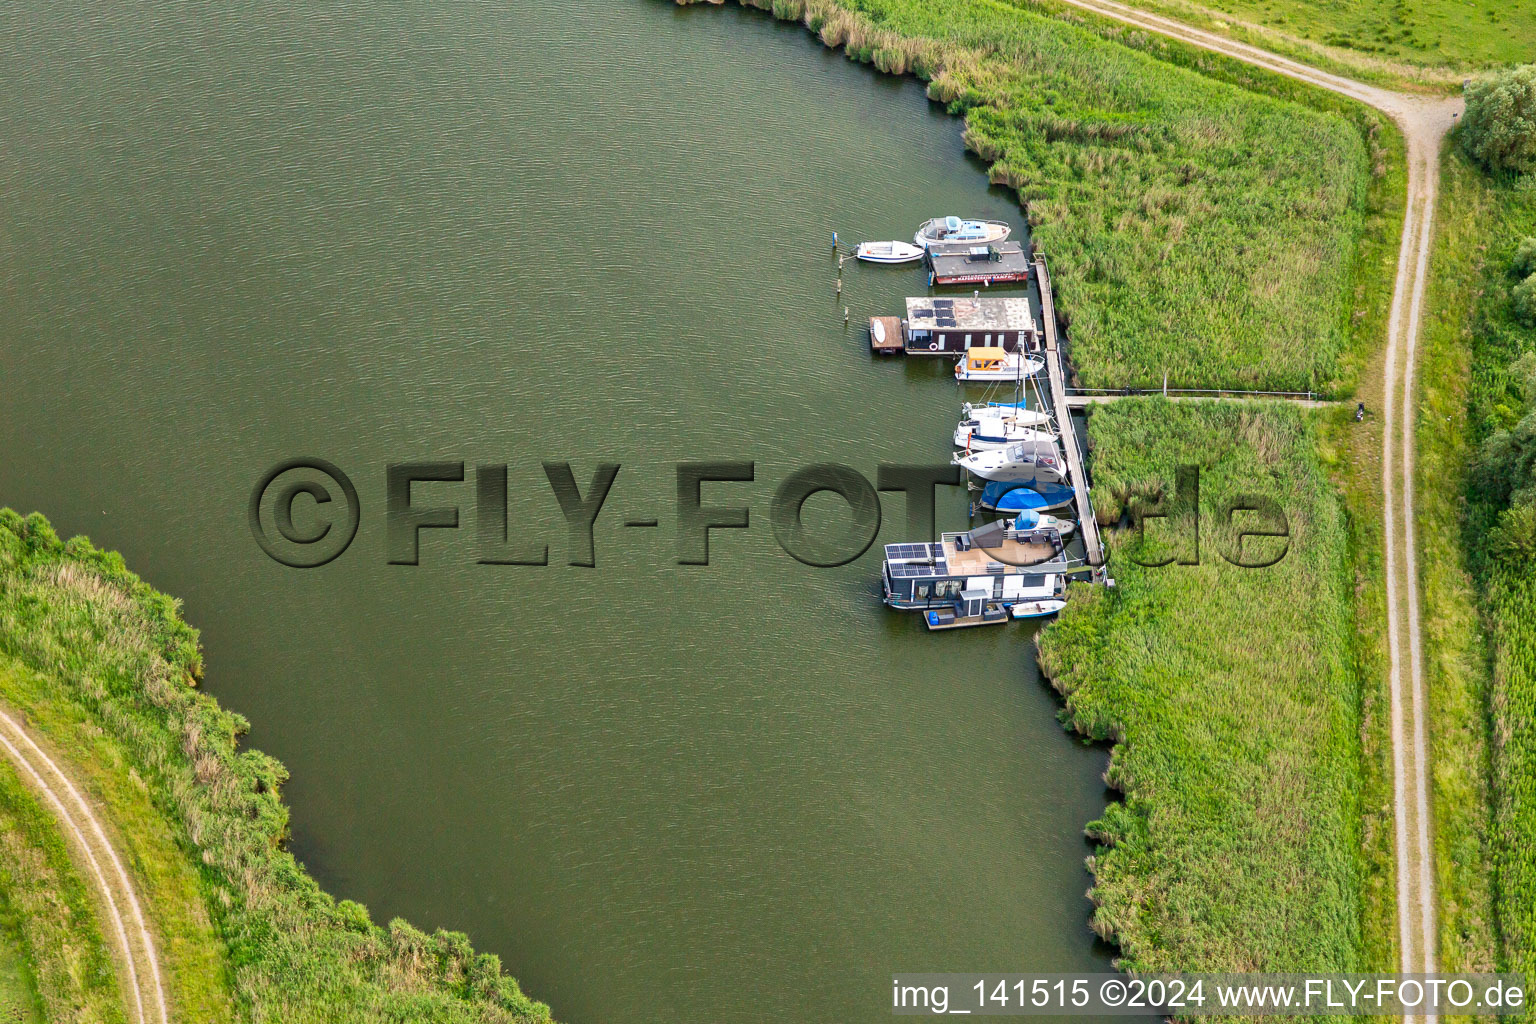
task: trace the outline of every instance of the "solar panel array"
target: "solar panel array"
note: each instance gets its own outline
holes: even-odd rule
[[[892,578],[913,577],[923,577],[947,574],[947,565],[942,544],[908,543],[886,545],[885,552]]]

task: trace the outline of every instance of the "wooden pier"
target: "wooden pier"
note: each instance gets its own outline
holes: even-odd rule
[[[1104,556],[1102,539],[1091,501],[1084,457],[1071,417],[1072,405],[1067,395],[1064,357],[1060,348],[1049,275],[1043,256],[1035,254],[1035,272],[1041,295],[1045,358],[1053,409],[1068,466],[1069,482],[1075,492],[1079,526],[1095,581],[1104,581]]]

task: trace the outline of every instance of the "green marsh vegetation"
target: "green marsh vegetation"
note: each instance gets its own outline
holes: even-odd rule
[[[1439,91],[1457,90],[1467,75],[1530,59],[1532,39],[1536,39],[1536,4],[1528,0],[1354,0],[1347,4],[1318,0],[1136,0],[1132,5],[1351,77],[1399,88]]]
[[[1533,410],[1536,328],[1522,319],[1518,296],[1536,248],[1536,178],[1487,173],[1463,134],[1442,160],[1443,193],[1430,305],[1435,314],[1425,327],[1424,401],[1419,426],[1421,503],[1420,524],[1436,782],[1435,805],[1443,947],[1448,966],[1474,970],[1492,964],[1527,972],[1536,967],[1536,708],[1536,559],[1531,556],[1533,510],[1528,439],[1536,429]]]
[[[913,73],[929,81],[929,94],[965,118],[967,144],[991,165],[991,178],[1015,188],[1025,207],[1037,243],[1051,262],[1059,310],[1070,325],[1075,372],[1088,387],[1158,386],[1166,373],[1172,386],[1347,392],[1359,370],[1349,327],[1351,289],[1372,172],[1381,162],[1374,118],[1258,72],[1235,73],[1231,62],[1201,57],[1178,45],[1131,47],[1078,24],[1005,4],[973,0],[938,5],[924,0],[746,0],[785,18],[801,19],[826,42],[891,73]],[[1240,76],[1246,85],[1262,81],[1263,94],[1231,83]]]
[[[62,543],[43,518],[0,509],[0,691],[83,777],[121,835],[161,942],[177,1019],[303,1022],[547,1022],[549,1008],[528,998],[491,955],[475,953],[464,934],[422,932],[399,920],[381,928],[360,905],[327,896],[284,848],[288,815],[278,793],[286,774],[275,760],[236,745],[247,725],[193,687],[202,668],[196,632],[179,619],[176,603],[129,573],[119,556],[97,550],[81,537]],[[4,826],[27,808],[0,776],[0,844],[12,834]],[[116,1020],[105,1007],[92,1017],[86,992],[74,999],[75,1015],[50,1013],[50,1019]],[[24,888],[5,885],[7,906],[24,897]],[[32,960],[44,989],[46,956]]]
[[[1150,520],[1144,538],[1131,528],[1109,531],[1117,588],[1078,587],[1058,622],[1040,635],[1041,665],[1067,699],[1065,715],[1088,736],[1116,741],[1106,779],[1124,794],[1089,831],[1106,845],[1092,859],[1096,930],[1119,943],[1126,967],[1141,970],[1351,970],[1367,961],[1362,931],[1361,718],[1354,658],[1350,556],[1344,509],[1316,454],[1317,435],[1306,413],[1291,406],[1146,400],[1118,402],[1095,411],[1089,424],[1101,518],[1117,519],[1137,504],[1171,497],[1179,465],[1199,466],[1199,563],[1143,568],[1132,562],[1194,557],[1190,534],[1173,520]],[[1237,543],[1224,506],[1242,493],[1275,498],[1285,510],[1291,538],[1283,559],[1268,568],[1240,568],[1221,556]],[[1250,561],[1273,555],[1279,540],[1248,538]]]

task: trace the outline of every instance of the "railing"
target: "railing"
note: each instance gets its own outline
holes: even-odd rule
[[[1259,391],[1235,389],[1197,389],[1171,388],[1166,386],[1162,388],[1097,388],[1063,387],[1069,397],[1091,397],[1095,396],[1122,397],[1157,395],[1171,396],[1182,395],[1206,395],[1240,397],[1269,397],[1295,399],[1320,400],[1325,397],[1322,393],[1289,391]]]

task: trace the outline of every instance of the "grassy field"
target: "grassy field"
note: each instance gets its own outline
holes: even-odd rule
[[[1041,640],[1041,666],[1065,695],[1071,722],[1093,738],[1115,740],[1107,779],[1125,795],[1089,831],[1106,846],[1092,858],[1096,929],[1119,942],[1128,968],[1154,970],[1349,970],[1366,961],[1361,929],[1360,706],[1354,667],[1349,552],[1342,506],[1314,452],[1316,433],[1301,411],[1288,407],[1147,401],[1119,402],[1095,411],[1089,423],[1101,517],[1117,518],[1137,501],[1172,492],[1179,465],[1199,466],[1199,564],[1141,568],[1134,562],[1195,555],[1188,530],[1169,521],[1150,528],[1144,540],[1132,529],[1110,531],[1116,589],[1077,587],[1071,604]],[[1278,500],[1289,521],[1289,546],[1280,562],[1268,568],[1238,568],[1223,558],[1237,543],[1220,511],[1242,493]],[[1272,557],[1280,541],[1248,539],[1248,561]]]
[[[1153,386],[1216,386],[1287,390],[1348,390],[1355,367],[1348,357],[1351,284],[1371,173],[1376,164],[1376,120],[1292,83],[1169,43],[1129,47],[1079,25],[989,0],[960,0],[942,5],[920,0],[753,0],[782,17],[802,18],[827,42],[892,73],[912,72],[929,80],[929,93],[966,117],[966,142],[991,164],[991,178],[1014,187],[1026,208],[1036,241],[1051,262],[1059,310],[1070,324],[1074,364],[1084,386]]]
[[[1133,0],[1132,5],[1341,73],[1387,85],[1439,91],[1459,88],[1462,79],[1483,69],[1530,61],[1536,36],[1536,2],[1529,0],[1359,0],[1347,3],[1312,0]]]
[[[1515,320],[1509,294],[1518,280],[1510,271],[1519,240],[1536,234],[1536,191],[1508,181],[1492,181],[1453,150],[1444,161],[1445,201],[1434,287],[1447,299],[1441,316],[1427,336],[1426,403],[1419,429],[1421,446],[1444,450],[1443,467],[1454,491],[1437,502],[1442,509],[1423,530],[1459,533],[1470,561],[1442,590],[1454,620],[1430,639],[1437,707],[1437,777],[1441,756],[1467,760],[1468,722],[1474,721],[1487,740],[1475,749],[1488,752],[1482,764],[1468,764],[1447,781],[1461,788],[1440,799],[1439,818],[1458,813],[1460,803],[1480,795],[1472,770],[1491,774],[1494,812],[1477,866],[1496,863],[1497,918],[1506,966],[1513,970],[1536,971],[1536,543],[1531,538],[1536,509],[1529,495],[1509,494],[1511,482],[1520,482],[1520,461],[1490,457],[1480,451],[1497,432],[1536,427],[1536,401],[1516,364],[1522,355],[1536,350],[1536,329]],[[1442,885],[1470,870],[1461,861],[1475,852],[1469,838],[1459,849],[1440,843]],[[1444,695],[1476,706],[1447,721]],[[1482,638],[1471,621],[1463,634],[1455,628],[1475,606],[1481,612]],[[1426,493],[1435,494],[1439,475],[1422,466]],[[1498,954],[1485,939],[1471,948],[1479,958]],[[1426,574],[1427,598],[1433,601],[1435,577]],[[1460,428],[1466,436],[1447,440],[1438,435]]]
[[[26,714],[31,725],[85,781],[123,841],[160,941],[177,1018],[207,1024],[236,1019],[294,1024],[393,1021],[545,1023],[549,1009],[525,996],[493,956],[475,953],[464,935],[441,931],[428,935],[399,920],[380,928],[359,905],[327,896],[283,848],[288,814],[278,795],[284,769],[265,755],[237,747],[245,723],[193,688],[201,669],[196,633],[179,619],[176,603],[129,573],[118,556],[96,550],[81,537],[62,544],[43,518],[0,509],[0,697]],[[83,938],[72,958],[76,990],[50,981],[65,941],[28,941],[28,953],[46,1001],[51,992],[65,992],[62,1005],[48,1005],[50,1020],[117,1021],[105,993],[111,969]],[[56,928],[85,917],[23,902],[70,897],[68,865],[53,857],[54,882],[29,889],[13,874],[0,892],[29,927]],[[0,772],[0,843],[46,837],[47,828],[6,828],[8,820],[28,824],[25,792],[7,790]]]

